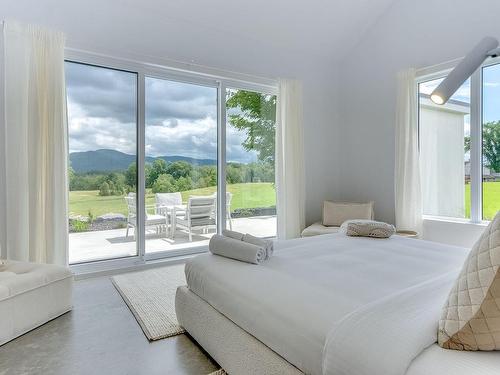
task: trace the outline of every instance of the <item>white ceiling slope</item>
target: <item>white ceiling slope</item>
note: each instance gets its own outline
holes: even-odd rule
[[[264,61],[270,56],[281,55],[286,58],[325,60],[331,62],[341,59],[362,37],[369,28],[395,0],[254,0],[250,1],[236,0],[82,0],[0,0],[0,17],[54,27],[67,32],[69,45],[78,48],[102,51],[127,51],[134,54],[176,59],[214,66],[221,61],[230,61],[227,65],[240,66],[250,56]]]

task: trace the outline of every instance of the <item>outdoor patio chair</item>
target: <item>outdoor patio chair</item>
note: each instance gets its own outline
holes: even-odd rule
[[[231,192],[226,192],[226,219],[229,224],[230,230],[232,230],[232,222],[231,207],[231,203],[233,195]],[[216,192],[212,195],[215,197],[217,197],[217,193]]]
[[[210,196],[193,196],[189,197],[184,215],[176,218],[176,225],[187,230],[188,232],[190,243],[192,240],[192,230],[201,228],[203,232],[207,232],[209,228],[216,228],[216,195]],[[172,236],[172,239],[175,235],[175,231]]]
[[[137,216],[136,193],[129,193],[125,198],[127,204],[128,212],[127,222],[126,237],[127,239],[129,232],[129,228],[134,228],[134,240],[135,236],[137,224]],[[168,226],[168,221],[167,216],[158,214],[148,214],[147,211],[147,205],[146,208],[145,227],[152,226],[156,226],[156,231],[158,235],[162,226]]]
[[[175,220],[172,216],[175,211],[176,216],[179,217],[185,215],[185,209],[182,208],[182,196],[180,192],[174,192],[172,193],[155,193],[155,200],[156,204],[155,209],[155,213],[160,215],[167,216],[172,233],[173,233],[175,224]]]
[[[231,202],[233,195],[232,193],[228,192],[226,192],[226,218],[229,225],[230,230],[234,229],[233,228],[232,223],[232,218],[230,209],[231,207]]]

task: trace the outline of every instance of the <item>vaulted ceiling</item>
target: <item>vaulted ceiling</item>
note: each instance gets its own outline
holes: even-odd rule
[[[332,62],[345,56],[353,48],[368,29],[395,0],[254,0],[250,1],[234,0],[95,0],[76,1],[72,0],[0,0],[0,17],[49,26],[65,31],[68,36],[68,45],[80,48],[107,50],[124,50],[139,55],[161,56],[205,64],[215,64],[221,60],[239,60],[250,56],[264,60],[270,55],[281,54],[288,58],[323,59]]]

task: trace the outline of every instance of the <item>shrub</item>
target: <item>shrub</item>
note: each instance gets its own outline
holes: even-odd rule
[[[71,225],[73,231],[76,232],[83,232],[88,231],[90,225],[88,222],[79,220],[72,220]]]
[[[110,186],[105,180],[100,186],[99,191],[99,195],[102,196],[109,196],[111,195]]]
[[[110,195],[123,195],[125,190],[123,186],[119,182],[117,183],[112,181],[108,181],[110,193]]]
[[[91,210],[89,210],[88,215],[89,223],[93,224],[91,223],[93,223],[95,218],[94,215]]]

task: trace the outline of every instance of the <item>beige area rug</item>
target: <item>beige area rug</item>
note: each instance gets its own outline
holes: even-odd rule
[[[135,317],[147,338],[152,341],[161,339],[181,334],[185,332],[178,322],[176,317],[175,308],[175,298],[176,290],[178,286],[186,285],[184,270],[184,265],[171,266],[158,268],[145,271],[124,274],[115,276],[111,278],[114,285]]]
[[[138,322],[147,338],[152,341],[161,339],[181,334],[185,332],[178,322],[176,317],[175,308],[175,294],[178,286],[186,285],[184,270],[184,265],[176,265],[120,275],[115,276],[111,278],[113,284],[120,294]],[[222,368],[207,375],[228,375]]]

